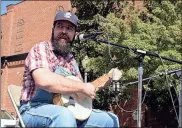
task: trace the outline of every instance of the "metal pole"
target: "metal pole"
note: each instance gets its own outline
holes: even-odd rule
[[[138,78],[138,82],[139,80],[138,85],[138,100],[137,115],[137,127],[141,127],[141,114],[142,114],[141,110],[142,106],[141,108],[142,96],[142,81],[143,69],[141,65],[138,69],[138,74],[139,72],[138,76],[139,74]]]
[[[182,126],[182,73],[179,78],[180,82],[180,86],[179,84],[180,87],[179,94],[179,128],[181,128]]]
[[[140,111],[142,111],[142,107],[140,106],[142,106],[141,101],[142,103],[142,82],[143,68],[143,61],[144,55],[140,54],[142,55],[139,55],[138,60],[139,64],[138,71],[138,100],[137,115],[137,127],[141,127],[141,121],[142,117],[141,116],[142,112]]]

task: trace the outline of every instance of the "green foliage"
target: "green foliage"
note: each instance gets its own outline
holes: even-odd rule
[[[177,0],[173,1],[174,0],[145,0],[145,7],[140,9],[139,11],[136,11],[132,5],[128,5],[126,1],[112,0],[94,0],[90,1],[86,0],[71,0],[73,7],[77,7],[77,13],[79,17],[80,21],[80,32],[87,33],[85,32],[102,31],[106,33],[98,39],[107,40],[110,42],[115,44],[127,46],[129,49],[123,49],[109,45],[104,44],[100,44],[90,40],[86,42],[77,42],[73,45],[75,46],[74,52],[77,53],[77,60],[79,61],[82,72],[86,71],[90,74],[95,74],[88,80],[92,80],[98,76],[109,71],[112,67],[117,67],[123,71],[122,81],[127,82],[137,80],[138,56],[132,49],[138,49],[157,53],[161,56],[163,56],[182,61],[182,48],[181,31],[182,27],[181,22],[182,2]],[[159,58],[154,57],[150,56],[145,56],[143,64],[144,72],[143,77],[148,77],[163,71],[168,70],[176,69],[181,67],[181,65],[176,63]],[[163,91],[168,91],[168,84],[164,81],[167,81],[165,76],[163,79],[162,77],[153,81],[154,86],[149,88],[149,90],[153,89],[156,94],[165,94],[167,93],[159,93]],[[176,82],[173,82],[175,88],[177,88],[179,84],[174,76],[171,76],[169,79]],[[161,99],[158,99],[159,103],[165,101],[166,95]],[[117,59],[113,61],[113,56]],[[101,95],[100,99],[105,99]]]

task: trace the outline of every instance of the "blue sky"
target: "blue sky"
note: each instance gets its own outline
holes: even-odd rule
[[[7,12],[6,7],[8,5],[12,4],[16,4],[20,2],[21,2],[21,0],[17,1],[18,0],[12,1],[13,0],[9,1],[5,0],[5,1],[2,0],[1,3],[1,15]]]

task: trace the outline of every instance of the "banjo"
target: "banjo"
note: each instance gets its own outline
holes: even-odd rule
[[[82,120],[86,120],[90,115],[92,110],[92,99],[89,97],[88,97],[81,93],[76,93],[78,94],[63,94],[65,95],[59,94],[53,94],[53,102],[54,104],[67,107],[73,114],[76,119],[82,121]],[[97,90],[98,90],[110,84],[110,83],[112,79],[117,80],[119,80],[120,79],[122,74],[121,71],[116,68],[112,69],[111,69],[108,74],[103,75],[92,82],[90,83],[93,84],[95,87],[96,85]],[[66,77],[74,80],[81,81],[78,77],[72,76],[66,76]]]

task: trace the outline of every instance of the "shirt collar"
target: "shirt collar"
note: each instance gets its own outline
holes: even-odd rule
[[[52,50],[53,52],[54,48],[50,40],[49,39],[48,43],[50,50]]]

